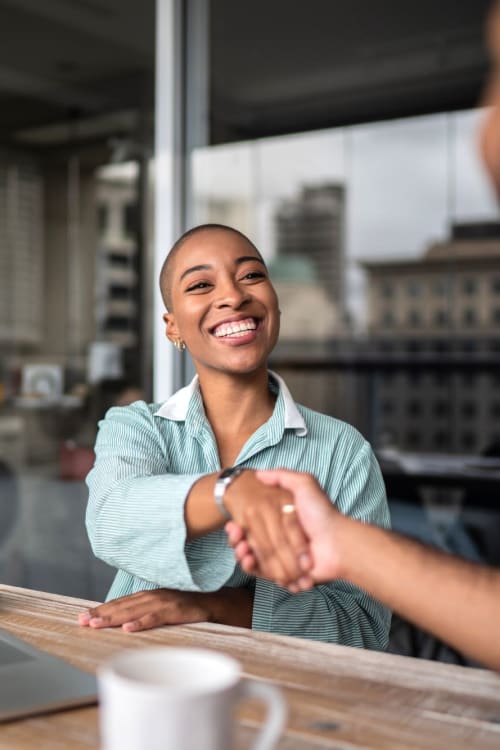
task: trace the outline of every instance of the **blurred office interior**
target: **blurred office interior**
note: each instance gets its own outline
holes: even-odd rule
[[[168,247],[185,228],[208,221],[230,224],[248,234],[265,256],[281,300],[282,334],[271,365],[285,377],[298,401],[352,423],[373,443],[383,468],[396,527],[468,557],[499,564],[500,410],[500,215],[478,156],[477,137],[488,58],[483,36],[490,1],[330,0],[255,0],[250,5],[221,0],[0,0],[0,578],[2,582],[102,600],[114,572],[93,558],[84,532],[85,474],[92,463],[96,424],[109,406],[139,399],[162,400],[193,373],[188,355],[171,352],[163,336],[156,275]],[[393,638],[394,650],[457,661],[462,658],[403,625]]]

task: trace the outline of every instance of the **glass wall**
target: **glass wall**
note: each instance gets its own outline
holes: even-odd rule
[[[151,364],[150,337],[145,335],[147,305],[145,270],[149,262],[147,173],[152,144],[154,61],[154,1],[144,3],[128,2],[121,7],[104,2],[65,8],[53,2],[42,4],[0,4],[0,60],[4,74],[0,88],[0,582],[97,599],[104,597],[114,572],[94,559],[86,536],[84,517],[87,495],[84,477],[92,464],[97,422],[110,405],[150,396]]]
[[[459,111],[198,149],[191,161],[197,222],[223,222],[244,230],[264,254],[281,301],[281,339],[270,364],[285,377],[297,401],[355,425],[373,444],[383,470],[395,528],[473,559],[498,563],[500,451],[500,216],[477,150],[477,135],[483,112]],[[425,650],[414,650],[395,636],[396,651],[430,656]],[[442,655],[439,647],[433,647],[434,658]],[[461,659],[446,652],[442,658]]]
[[[284,371],[299,401],[353,423],[380,449],[389,444],[401,450],[478,453],[499,437],[493,406],[500,397],[496,375],[478,371],[476,387],[461,386],[464,375],[441,370],[454,356],[457,369],[495,351],[500,342],[500,324],[496,286],[500,286],[500,226],[496,205],[477,153],[476,143],[481,114],[479,110],[398,120],[201,149],[192,156],[197,221],[227,222],[247,232],[266,257],[281,300],[282,326],[280,343],[273,359],[275,366]],[[453,415],[453,431],[445,427]],[[414,371],[414,361],[420,360],[419,372]]]

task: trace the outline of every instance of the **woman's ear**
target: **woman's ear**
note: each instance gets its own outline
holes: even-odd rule
[[[177,341],[181,338],[176,323],[174,313],[168,312],[163,315],[163,320],[165,324],[165,334],[172,344]]]

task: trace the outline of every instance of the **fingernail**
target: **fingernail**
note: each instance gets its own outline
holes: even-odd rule
[[[136,630],[136,624],[133,622],[127,622],[122,625],[122,629],[126,632],[132,632]]]
[[[90,626],[94,627],[98,627],[104,624],[104,622],[103,618],[97,617],[92,617],[89,622]]]
[[[89,612],[79,613],[78,618],[79,624],[83,626],[84,625],[88,625],[92,617]]]
[[[311,556],[307,553],[302,553],[299,557],[299,561],[301,569],[305,571],[309,569],[311,567],[312,563]]]

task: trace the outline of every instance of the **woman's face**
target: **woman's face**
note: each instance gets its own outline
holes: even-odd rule
[[[194,360],[197,371],[216,371],[234,374],[247,374],[267,365],[267,359],[277,340],[279,331],[279,313],[277,297],[264,264],[253,247],[233,231],[211,229],[201,231],[185,241],[173,259],[171,272],[172,310],[164,316],[167,337],[172,341],[182,339]]]

